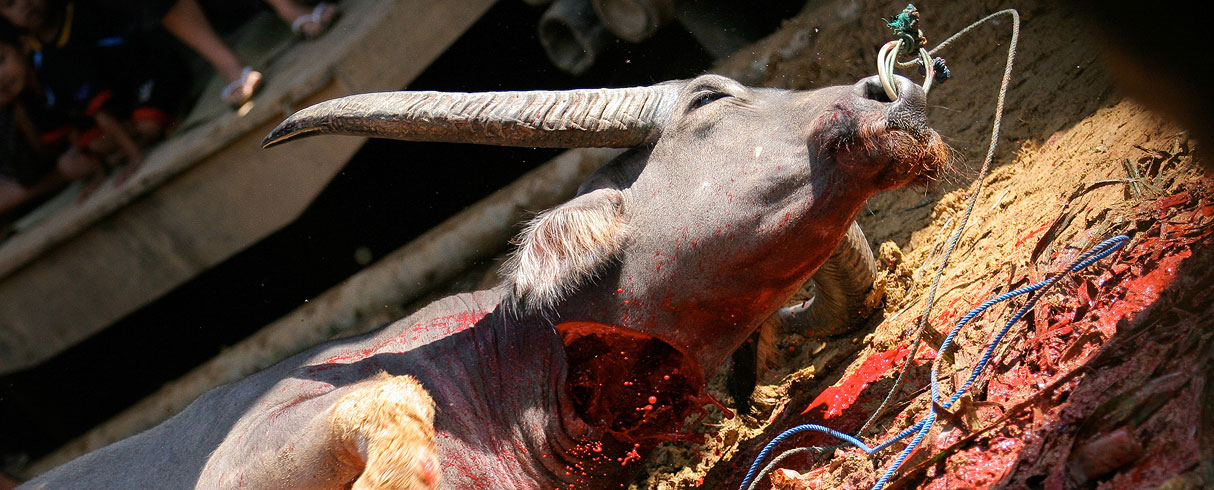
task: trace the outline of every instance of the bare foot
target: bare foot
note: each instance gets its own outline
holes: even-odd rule
[[[334,4],[327,2],[320,2],[310,11],[296,5],[297,12],[291,24],[292,30],[296,35],[306,40],[311,40],[323,35],[340,15],[340,9]]]
[[[224,87],[221,96],[225,103],[234,108],[237,108],[249,101],[260,88],[262,83],[263,75],[250,67],[246,67],[241,71],[241,76]]]

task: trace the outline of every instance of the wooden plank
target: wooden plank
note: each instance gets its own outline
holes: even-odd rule
[[[273,128],[269,123],[250,133],[223,151],[92,226],[0,282],[0,298],[4,298],[0,319],[5,328],[0,341],[0,363],[6,371],[29,366],[102,328],[295,219],[362,143],[353,138],[306,146],[307,158],[289,159],[275,152],[258,150],[260,135]],[[348,92],[335,83],[319,93],[317,100]]]
[[[619,154],[621,150],[599,149],[579,149],[568,151],[458,214],[309,302],[154,393],[111,419],[31,465],[26,476],[32,477],[81,455],[154,426],[179,412],[205,391],[222,384],[233,382],[324,341],[365,331],[402,313],[401,309],[431,289],[454,278],[473,262],[490,258],[506,247],[518,224],[532,213],[560,203],[572,196],[582,181],[597,168]]]
[[[322,40],[299,45],[278,57],[266,70],[269,83],[246,113],[227,112],[208,123],[184,132],[151,152],[143,169],[122,187],[106,187],[83,204],[65,209],[29,232],[15,236],[0,247],[0,374],[28,367],[76,343],[294,220],[363,143],[362,138],[336,138],[260,151],[260,138],[294,107],[355,92],[399,89],[421,72],[493,4],[495,0],[400,1],[350,0],[343,2],[344,16]],[[377,69],[361,69],[350,66],[355,63],[383,65]],[[417,42],[405,48],[386,49],[395,42]]]

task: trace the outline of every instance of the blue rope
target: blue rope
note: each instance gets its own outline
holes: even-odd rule
[[[981,304],[962,317],[952,328],[937,351],[937,361],[945,354],[962,327],[976,316],[997,303],[1025,294],[1041,290],[1038,294],[1032,296],[1004,325],[988,345],[979,361],[974,367],[970,376],[945,404],[939,403],[940,398],[937,371],[937,363],[933,362],[931,373],[931,390],[932,408],[924,419],[875,447],[870,447],[858,438],[818,424],[804,424],[788,429],[771,440],[758,455],[738,490],[747,490],[761,464],[779,444],[789,437],[802,432],[813,431],[828,434],[852,445],[870,455],[914,434],[912,440],[872,488],[876,490],[882,489],[896,471],[922,441],[937,418],[936,407],[948,409],[968,390],[989,362],[995,349],[1012,326],[1022,318],[1043,295],[1045,291],[1065,276],[1079,271],[1108,256],[1124,245],[1130,238],[1125,235],[1118,235],[1103,241],[1078,257],[1061,273],[1040,282],[1002,294]]]

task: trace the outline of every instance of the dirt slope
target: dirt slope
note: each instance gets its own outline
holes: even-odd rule
[[[1015,6],[1023,17],[1021,39],[996,158],[963,237],[946,268],[931,318],[930,346],[966,312],[989,297],[1044,279],[1103,238],[1125,232],[1132,240],[1122,251],[1057,285],[1010,332],[959,408],[942,418],[886,488],[1141,488],[1145,487],[1198,488],[1213,486],[1214,412],[1208,378],[1211,372],[1211,240],[1214,199],[1192,159],[1196,143],[1177,127],[1123,99],[1113,89],[1086,30],[1052,5],[1033,2],[957,2],[947,5],[919,4],[930,45],[991,12]],[[881,249],[884,302],[866,325],[849,335],[826,339],[789,336],[780,344],[790,351],[778,382],[756,388],[755,413],[730,420],[714,419],[701,429],[718,434],[705,445],[670,446],[650,458],[650,472],[635,488],[736,488],[761,446],[783,430],[802,423],[819,423],[847,433],[856,432],[890,389],[896,368],[903,364],[947,235],[957,227],[986,147],[1010,30],[1007,16],[999,24],[982,27],[943,52],[955,78],[930,93],[930,119],[941,134],[966,157],[966,162],[928,189],[908,189],[875,197],[859,219],[875,249]],[[760,85],[797,88],[852,82],[873,73],[877,47],[891,37],[882,22],[905,5],[885,1],[813,1],[799,17],[721,70]],[[905,445],[900,443],[871,457],[855,449],[786,458],[774,478],[776,488],[869,488]],[[1024,303],[1022,298],[993,307],[963,330],[941,368],[943,389],[948,395],[969,374],[991,336]],[[925,389],[935,350],[923,349],[914,359],[901,397],[862,439],[877,443],[922,419],[930,405]],[[779,449],[836,442],[816,435],[789,438]],[[767,478],[756,488],[772,488]]]

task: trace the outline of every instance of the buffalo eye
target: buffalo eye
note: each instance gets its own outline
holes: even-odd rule
[[[729,96],[729,94],[720,91],[712,90],[702,90],[693,95],[692,99],[688,107],[688,110],[694,110],[707,105],[715,101]]]

